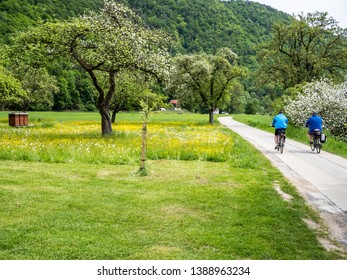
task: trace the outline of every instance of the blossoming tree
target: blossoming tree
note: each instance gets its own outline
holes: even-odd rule
[[[96,105],[101,116],[102,135],[112,134],[112,126],[110,110],[110,103],[115,92],[117,75],[124,70],[139,70],[153,75],[158,79],[163,79],[167,74],[168,68],[170,40],[168,36],[160,31],[146,28],[140,18],[130,9],[112,0],[105,0],[103,8],[98,12],[90,12],[78,18],[74,18],[68,21],[44,24],[22,35],[17,45],[22,47],[22,53],[30,51],[30,49],[39,47],[45,50],[47,56],[65,58],[78,65],[89,75],[98,94]]]
[[[171,75],[171,87],[182,104],[198,104],[209,112],[209,123],[214,124],[214,117],[213,113],[231,94],[233,90],[233,83],[239,78],[245,77],[248,73],[245,69],[237,65],[237,55],[228,48],[224,48],[217,51],[215,55],[204,54],[206,53],[187,55],[183,55],[175,57],[174,66]]]
[[[323,79],[318,81],[307,84],[302,94],[300,94],[293,100],[289,101],[285,108],[286,113],[293,123],[299,126],[305,124],[304,123],[312,113],[314,111],[318,112],[322,117],[326,128],[330,130],[333,135],[347,142],[347,78],[343,84],[334,85],[330,80]]]

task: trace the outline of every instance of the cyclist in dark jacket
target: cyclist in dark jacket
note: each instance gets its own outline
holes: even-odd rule
[[[275,126],[275,131],[274,140],[276,144],[275,149],[277,149],[278,145],[278,135],[280,130],[286,130],[286,129],[288,125],[288,120],[286,116],[284,115],[282,110],[281,110],[278,115],[277,115],[273,118],[272,125],[274,128]]]
[[[311,144],[313,143],[313,137],[314,131],[315,129],[319,129],[322,134],[323,119],[319,116],[318,116],[316,112],[313,112],[312,116],[306,121],[305,127],[307,127],[309,128],[308,132],[308,136]]]

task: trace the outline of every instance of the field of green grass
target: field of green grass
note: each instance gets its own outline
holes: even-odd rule
[[[311,230],[303,220],[308,219],[321,223],[314,210],[308,208],[293,186],[256,150],[233,132],[219,125],[209,125],[207,115],[191,114],[161,113],[154,115],[148,126],[147,176],[139,176],[141,140],[141,118],[139,114],[121,113],[114,127],[114,135],[104,138],[101,134],[98,113],[43,113],[29,112],[29,127],[15,128],[7,126],[7,113],[1,112],[0,117],[0,259],[94,259],[142,259],[169,260],[276,259],[346,259],[340,251],[326,251],[317,239],[327,237],[323,229]],[[294,198],[290,201],[284,201],[275,189],[275,185]]]

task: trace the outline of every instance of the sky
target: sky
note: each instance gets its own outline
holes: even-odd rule
[[[328,12],[329,16],[334,18],[335,20],[339,22],[339,26],[343,28],[347,28],[347,0],[255,0],[252,2],[256,2],[267,5],[291,15],[294,13],[296,15],[302,12],[305,14],[312,13],[316,11],[323,12]]]

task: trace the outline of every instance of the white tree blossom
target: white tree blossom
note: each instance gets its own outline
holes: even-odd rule
[[[307,84],[302,94],[299,94],[296,99],[290,101],[285,107],[285,112],[294,124],[299,126],[303,125],[314,111],[318,113],[323,119],[325,128],[330,130],[333,135],[347,142],[347,76],[345,82],[337,85],[333,85],[332,82],[326,79],[322,79],[318,81]]]
[[[110,110],[110,103],[115,93],[117,77],[122,71],[140,71],[153,76],[161,81],[165,80],[169,73],[170,57],[169,49],[171,45],[171,37],[162,31],[148,28],[141,19],[128,7],[113,0],[104,0],[104,7],[98,12],[87,12],[81,17],[64,21],[44,24],[33,29],[19,37],[18,46],[25,51],[34,48],[40,50],[46,55],[67,59],[79,65],[89,75],[98,95],[96,106],[101,116],[102,135],[112,134],[112,126]]]

